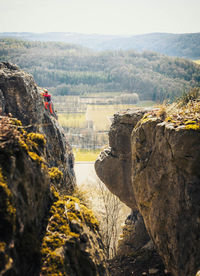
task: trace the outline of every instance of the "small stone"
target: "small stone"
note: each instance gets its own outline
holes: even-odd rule
[[[159,270],[154,268],[150,268],[152,269],[149,269],[149,274],[155,274],[159,272]]]
[[[147,273],[145,272],[143,272],[142,275],[147,275]]]

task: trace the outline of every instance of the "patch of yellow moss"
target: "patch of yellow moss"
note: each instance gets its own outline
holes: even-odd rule
[[[42,267],[42,275],[47,275],[62,276],[67,274],[64,271],[64,264],[63,257],[59,254],[55,252],[51,253],[53,254],[49,254],[45,262],[46,264],[46,265]],[[48,264],[51,264],[49,267]]]
[[[183,105],[179,103],[174,103],[170,105],[168,105],[164,104],[159,107],[159,110],[153,110],[150,112],[144,115],[144,117],[140,120],[140,124],[142,124],[155,117],[159,118],[166,122],[173,124],[175,128],[181,126],[185,127],[180,129],[184,129],[189,130],[187,129],[199,130],[200,128],[200,102],[197,98],[197,100],[191,100],[184,105]]]
[[[50,216],[49,222],[47,227],[47,231],[42,243],[41,251],[42,257],[42,274],[47,275],[59,275],[63,268],[63,258],[58,252],[62,251],[62,248],[66,242],[75,242],[77,238],[79,240],[81,232],[83,231],[83,226],[84,224],[94,231],[98,229],[99,225],[97,220],[94,216],[91,210],[90,210],[83,204],[82,204],[78,198],[71,196],[65,196],[61,197],[54,187],[51,187],[51,191],[52,191],[54,195],[55,201],[50,210]],[[72,227],[74,223],[79,225],[77,231]]]
[[[0,167],[0,225],[1,223],[4,227],[5,225],[5,233],[6,233],[11,236],[15,229],[15,222],[16,214],[16,210],[13,205],[12,200],[12,195],[10,190],[7,185],[4,177],[2,173],[2,169]]]
[[[185,127],[186,130],[200,130],[200,124],[187,124]]]
[[[21,139],[20,138],[18,142],[21,147],[22,148],[27,151],[29,150],[29,149],[28,145],[24,142],[25,141]]]
[[[39,133],[29,133],[27,136],[28,141],[32,141],[33,142],[37,144],[35,145],[40,145],[43,149],[46,143],[46,139],[43,137],[45,136]]]
[[[12,124],[16,126],[22,126],[22,125],[21,121],[15,118],[12,118],[11,121]]]
[[[148,121],[150,121],[150,118],[144,118],[146,119],[142,119],[140,123],[143,124],[147,122]]]
[[[196,124],[196,121],[188,120],[186,120],[185,122],[185,126],[186,125]]]
[[[63,174],[57,167],[53,167],[49,169],[49,173],[50,179],[54,181],[55,180],[57,182],[61,181],[63,178]]]
[[[36,161],[40,166],[43,162],[45,162],[44,158],[40,157],[37,153],[29,151],[28,152],[28,153],[32,160]]]
[[[149,112],[145,114],[144,115],[141,119],[141,121],[140,119],[136,126],[137,127],[142,126],[140,125],[147,123],[145,122],[151,121],[152,117],[152,114]]]
[[[170,116],[169,116],[164,120],[167,122],[171,122],[172,121],[172,117]]]
[[[4,252],[6,247],[6,243],[4,242],[0,242],[0,252]]]

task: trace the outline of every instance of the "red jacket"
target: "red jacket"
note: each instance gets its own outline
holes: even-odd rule
[[[44,95],[43,93],[44,99],[45,102],[50,102],[51,100],[51,95],[46,93]]]

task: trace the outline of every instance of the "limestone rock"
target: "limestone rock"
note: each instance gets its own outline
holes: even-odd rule
[[[115,114],[113,122],[109,132],[109,143],[110,147],[100,154],[99,158],[95,161],[95,169],[98,176],[111,192],[120,198],[120,200],[132,209],[137,209],[132,186],[131,181],[131,134],[133,129],[137,123],[149,109],[145,109],[141,110],[129,111],[125,114],[121,113]]]
[[[58,167],[63,173],[63,181],[62,185],[63,191],[74,186],[73,182],[75,181],[73,167],[73,156],[70,145],[68,144],[63,130],[54,117],[50,116],[50,113],[44,108],[40,91],[31,75],[21,70],[16,66],[9,63],[0,63],[0,103],[1,115],[6,115],[11,114],[23,123],[22,124],[28,132],[38,132],[44,134],[46,141],[46,151],[45,153],[50,167]]]
[[[123,232],[120,236],[120,241],[119,239],[118,244],[117,255],[121,257],[130,255],[132,253],[136,253],[139,249],[144,248],[145,244],[146,246],[150,240],[150,238],[146,230],[143,219],[139,212],[135,211],[130,214],[127,218],[125,222],[125,224],[123,228]]]
[[[26,273],[33,275],[39,273],[40,257],[40,244],[41,234],[45,225],[45,218],[48,212],[50,202],[50,180],[48,175],[48,171],[44,163],[43,148],[37,149],[37,153],[33,152],[33,148],[29,145],[25,144],[25,134],[23,129],[18,130],[17,125],[18,121],[5,117],[1,117],[0,120],[0,253],[0,275],[26,275]],[[34,146],[37,145],[32,141]],[[23,134],[23,139],[21,138]]]
[[[115,115],[114,120],[109,134],[110,148],[104,151],[97,160],[95,164],[95,168],[98,176],[114,194],[135,211],[138,210],[142,216],[147,230],[155,246],[157,251],[165,263],[167,270],[176,276],[194,276],[200,268],[200,241],[199,237],[200,229],[200,206],[199,202],[200,194],[200,149],[199,106],[197,101],[197,104],[190,104],[184,109],[173,116],[175,123],[173,123],[173,119],[165,120],[166,113],[160,112],[158,116],[152,111],[150,116],[146,115],[140,120],[146,110],[125,113]],[[181,111],[185,117],[181,118]]]
[[[41,275],[65,275],[84,275],[99,276],[108,275],[105,259],[104,248],[98,230],[98,222],[90,210],[81,203],[77,198],[68,196],[60,197],[59,195],[50,209],[51,216],[48,223],[46,233],[43,239],[41,248],[42,258]],[[79,205],[79,210],[75,209],[77,204]]]
[[[133,130],[132,137],[132,180],[134,192],[139,210],[144,218],[145,224],[155,244],[169,271],[178,276],[190,276],[195,275],[199,267],[200,247],[199,232],[200,234],[200,222],[199,218],[200,210],[199,200],[200,196],[200,132],[195,130],[190,130],[179,127],[174,127],[170,124],[166,122],[161,123],[159,119],[153,118],[143,123]]]

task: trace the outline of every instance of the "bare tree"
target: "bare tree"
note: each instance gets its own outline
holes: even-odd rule
[[[98,179],[97,181],[97,185],[99,192],[98,191],[99,198],[101,202],[101,212],[99,213],[100,217],[99,219],[100,221],[100,229],[106,250],[108,259],[109,258],[113,258],[116,254],[117,248],[117,243],[121,226],[120,219],[120,211],[122,207],[122,204],[118,198],[110,192],[102,182]]]

